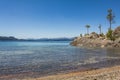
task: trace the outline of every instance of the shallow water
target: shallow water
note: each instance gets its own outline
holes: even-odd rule
[[[96,68],[104,65],[98,65],[98,63],[103,62],[105,62],[104,66],[105,65],[107,65],[107,61],[112,60],[118,60],[119,62],[120,56],[120,50],[118,49],[92,49],[80,48],[74,47],[69,45],[70,42],[68,41],[51,41],[33,42],[13,42],[7,41],[9,42],[0,42],[0,75],[7,74],[13,74],[27,72],[37,72],[41,74],[47,74],[56,72],[65,71],[73,69],[77,69],[79,66],[83,66],[87,68],[89,65],[89,69],[90,68],[94,67],[87,64],[97,64],[98,66],[94,68]],[[87,66],[84,66],[85,65]]]

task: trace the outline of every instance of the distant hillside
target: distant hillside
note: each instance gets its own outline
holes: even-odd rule
[[[12,36],[8,37],[4,36],[0,36],[0,41],[13,41],[18,40],[18,39]]]
[[[4,36],[0,36],[0,41],[71,41],[75,38],[51,38],[49,39],[50,38],[46,38],[34,39],[18,39],[12,36],[8,37]]]
[[[37,41],[70,41],[74,39],[72,38],[49,38],[51,39],[47,38],[43,38],[39,39],[28,39],[26,40]]]

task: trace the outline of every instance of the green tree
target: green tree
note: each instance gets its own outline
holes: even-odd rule
[[[110,25],[109,29],[111,30],[111,26],[114,21],[115,16],[113,15],[112,10],[113,9],[109,9],[108,11],[107,20],[108,20]]]
[[[102,34],[101,29],[101,23],[98,27],[100,31],[100,34]]]
[[[82,37],[82,34],[80,34],[80,37]]]
[[[86,25],[85,27],[87,28],[87,34],[89,34],[89,31],[90,25]]]
[[[113,34],[113,30],[109,29],[106,35],[108,39],[115,41],[113,40],[115,40],[115,36]]]

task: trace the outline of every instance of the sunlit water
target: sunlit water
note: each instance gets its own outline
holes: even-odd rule
[[[38,42],[11,42],[7,41],[9,42],[0,42],[0,74],[10,74],[26,72],[38,72],[42,74],[51,73],[62,71],[70,70],[71,69],[75,69],[79,67],[80,66],[85,65],[89,66],[87,64],[103,62],[109,60],[120,59],[120,50],[118,49],[90,49],[80,48],[74,47],[69,45],[70,42],[68,41],[48,41]],[[106,63],[105,65],[107,65]],[[103,66],[102,64],[101,66]]]

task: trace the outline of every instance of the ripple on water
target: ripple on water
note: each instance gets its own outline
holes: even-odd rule
[[[83,69],[83,67],[86,68],[93,68],[109,66],[112,65],[109,63],[120,64],[114,61],[118,61],[120,58],[120,50],[116,49],[92,49],[80,48],[74,47],[69,45],[69,42],[61,42],[63,43],[57,42],[51,42],[53,43],[43,42],[45,43],[40,42],[34,43],[36,42],[13,42],[3,43],[5,44],[4,47],[2,42],[0,42],[1,46],[0,44],[0,74],[16,73],[33,71],[34,72],[45,73],[43,74],[54,72],[59,72],[63,71],[72,70],[80,68]]]

